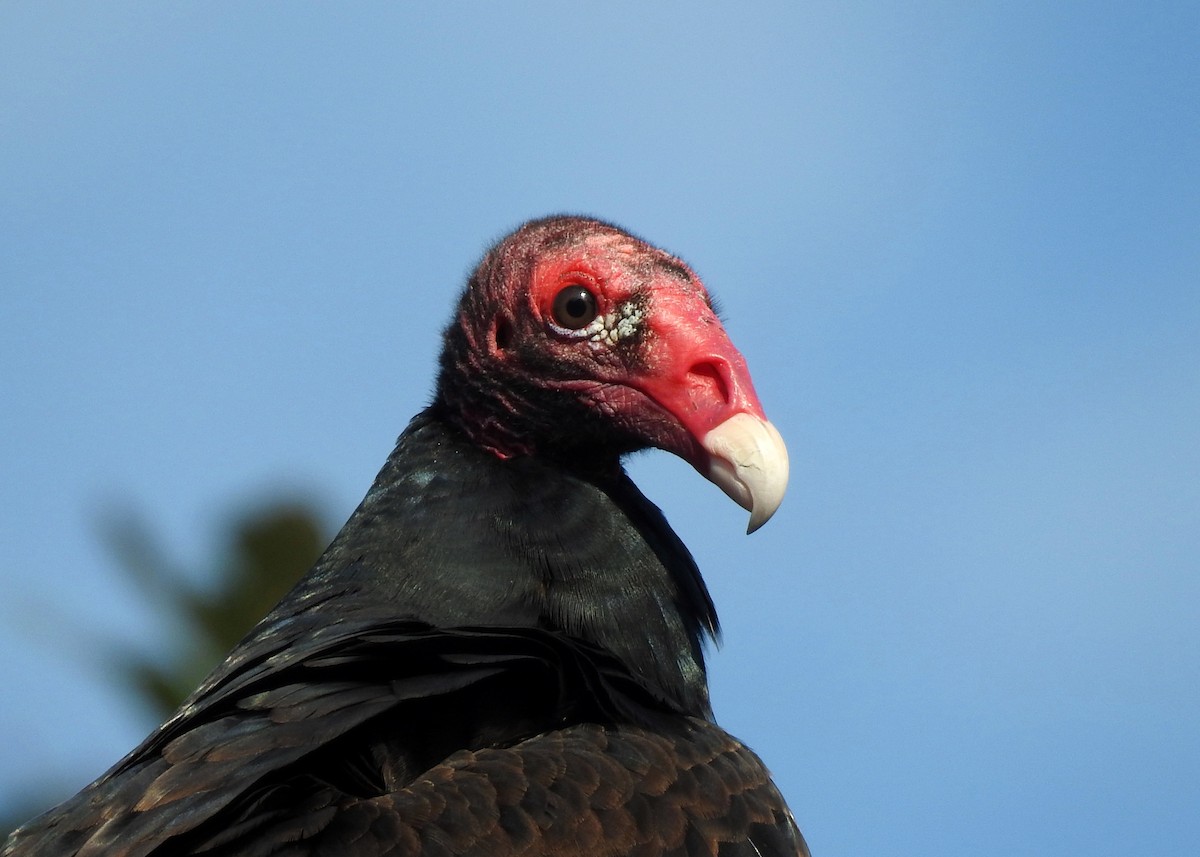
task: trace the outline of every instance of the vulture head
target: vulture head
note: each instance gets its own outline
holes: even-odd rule
[[[699,278],[685,262],[608,223],[577,217],[555,217],[528,222],[489,251],[471,277],[445,336],[436,402],[452,423],[479,445],[501,458],[536,455],[582,470],[617,466],[622,454],[653,446],[679,455],[751,513],[748,532],[764,524],[779,506],[787,484],[788,457],[780,435],[766,418],[752,384],[745,360],[729,339]]]

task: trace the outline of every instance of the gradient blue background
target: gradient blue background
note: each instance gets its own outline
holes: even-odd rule
[[[155,724],[112,686],[106,637],[168,651],[175,636],[105,554],[96,531],[106,511],[131,507],[147,517],[186,564],[208,557],[230,507],[301,491],[340,521],[352,510],[410,415],[427,402],[440,328],[462,280],[488,243],[527,217],[568,210],[615,220],[690,260],[718,296],[766,407],[791,447],[794,480],[778,518],[752,538],[742,535],[746,515],[683,464],[660,453],[635,458],[631,471],[697,555],[725,621],[725,646],[710,659],[718,719],[767,759],[817,855],[1190,854],[1200,839],[1200,46],[1200,4],[1144,2],[694,3],[189,4],[4,2],[0,17],[0,803],[46,777],[72,792],[114,762]]]

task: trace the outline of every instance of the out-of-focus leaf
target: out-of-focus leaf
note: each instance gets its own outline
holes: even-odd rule
[[[170,625],[183,629],[183,638],[173,646],[167,661],[139,653],[123,660],[118,678],[136,691],[161,716],[169,715],[200,681],[316,560],[329,538],[328,529],[312,506],[294,501],[262,507],[231,520],[205,573],[191,573],[170,557],[142,521],[129,516],[107,523],[105,537],[121,567],[139,588],[170,612]]]
[[[110,654],[104,661],[118,664],[115,678],[142,699],[157,717],[165,718],[315,561],[329,540],[331,530],[313,505],[295,500],[263,506],[231,518],[203,570],[193,571],[174,560],[143,520],[130,514],[102,523],[103,537],[125,575],[166,614],[167,625],[180,630],[165,649],[153,652],[131,651],[125,643],[99,641]],[[30,783],[29,799],[0,818],[0,843],[10,830],[45,808],[54,799],[40,800],[35,796],[56,792],[49,784]],[[90,649],[79,656],[86,661],[95,656]]]

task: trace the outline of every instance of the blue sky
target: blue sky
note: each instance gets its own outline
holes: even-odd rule
[[[568,210],[607,217],[684,256],[717,294],[767,410],[791,447],[794,480],[779,516],[748,538],[743,513],[683,464],[659,453],[635,458],[630,469],[697,555],[722,615],[726,642],[710,659],[717,717],[767,759],[816,854],[1188,854],[1200,836],[1200,118],[1200,8],[1195,3],[645,4],[75,4],[12,2],[0,5],[0,626],[0,803],[16,801],[35,778],[79,788],[137,742],[155,723],[109,683],[100,637],[164,649],[174,636],[103,550],[97,524],[114,507],[143,513],[185,563],[207,557],[230,509],[300,491],[341,521],[352,510],[410,415],[427,402],[440,328],[464,277],[488,243],[527,217]]]

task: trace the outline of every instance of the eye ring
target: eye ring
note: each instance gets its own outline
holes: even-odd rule
[[[555,297],[552,306],[552,315],[555,323],[568,330],[580,330],[592,322],[598,316],[598,305],[594,294],[582,285],[572,284],[561,289]]]

